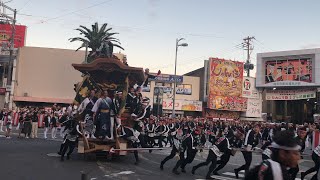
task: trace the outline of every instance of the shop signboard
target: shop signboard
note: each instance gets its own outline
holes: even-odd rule
[[[13,26],[10,24],[0,24],[0,41],[1,45],[7,45],[9,48],[10,46],[10,39],[12,35]],[[14,48],[17,48],[25,46],[26,26],[20,25],[15,25],[15,33],[14,44]]]
[[[155,81],[159,82],[174,83],[175,81],[175,76],[173,75],[167,75],[169,76],[162,75],[158,75],[160,76],[156,76],[153,78],[149,78],[149,81]],[[176,76],[176,82],[178,83],[182,83],[183,81],[183,76]]]
[[[248,98],[252,98],[257,99],[259,98],[259,93],[255,86],[255,78],[251,77],[245,77],[243,78],[242,91],[242,97]]]
[[[192,88],[177,88],[176,93],[176,94],[187,95],[191,95],[192,93]]]
[[[303,90],[271,90],[267,91],[266,96],[266,100],[296,100],[305,99],[316,98],[316,90],[310,89],[307,89]]]
[[[262,100],[260,99],[248,99],[247,104],[247,110],[245,112],[245,117],[261,117],[262,115]]]
[[[202,103],[201,101],[183,100],[175,100],[175,110],[190,111],[202,111]],[[171,99],[163,99],[163,109],[173,109],[173,100]]]

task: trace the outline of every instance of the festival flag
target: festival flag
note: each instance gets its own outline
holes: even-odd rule
[[[91,90],[95,90],[98,94],[99,91],[101,91],[100,87],[91,79],[89,75],[86,75],[83,80],[80,84],[79,87],[76,88],[76,95],[74,99],[74,104],[80,104],[89,94]]]

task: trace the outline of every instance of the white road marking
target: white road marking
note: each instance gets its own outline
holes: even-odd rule
[[[52,157],[59,157],[61,156],[56,153],[50,153],[48,154],[47,155],[47,156]]]
[[[216,179],[220,179],[223,180],[221,179],[232,180],[236,180],[234,178],[230,178],[223,176],[210,176]],[[235,173],[229,172],[225,172],[221,174],[229,176],[231,176],[235,177]],[[244,178],[244,174],[239,174],[240,179],[241,178]],[[299,178],[295,178],[295,180],[302,180]],[[244,172],[244,170],[243,170],[239,172]]]
[[[239,180],[237,179],[223,176],[212,175],[211,177],[215,179],[224,180]],[[198,180],[206,180],[204,179],[195,179]]]
[[[98,178],[92,178],[89,180],[96,180]]]
[[[232,176],[236,176],[235,173],[227,172],[225,172],[221,174],[224,174],[222,175]],[[240,178],[244,178],[245,177],[244,174],[238,174]]]
[[[118,173],[113,173],[109,175],[105,175],[105,177],[107,177],[111,176],[116,177],[120,175],[129,175],[134,173],[136,172],[130,171],[122,171]]]

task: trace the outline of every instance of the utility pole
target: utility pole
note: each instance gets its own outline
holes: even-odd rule
[[[247,59],[245,65],[244,63],[244,68],[247,72],[247,77],[250,77],[250,70],[253,70],[254,67],[252,63],[251,65],[250,59],[250,56],[251,52],[254,48],[251,42],[251,41],[255,39],[255,37],[253,36],[249,36],[243,39],[245,41],[242,43],[244,50],[248,51],[247,52]]]
[[[0,21],[11,24],[11,35],[9,41],[10,46],[9,49],[9,62],[8,66],[7,83],[7,87],[10,87],[11,87],[12,80],[12,73],[14,57],[14,48],[15,30],[16,18],[17,10],[10,7],[6,5],[1,0],[0,3],[0,9],[2,9],[2,11],[0,13]],[[6,92],[6,99],[9,101],[6,101],[10,103],[11,88],[9,90],[9,92]],[[13,12],[13,17],[6,14],[7,10],[11,11],[12,12],[8,14],[12,14]],[[8,104],[7,105],[8,107]]]

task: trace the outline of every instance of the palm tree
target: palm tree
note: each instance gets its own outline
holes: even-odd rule
[[[113,49],[114,46],[124,50],[120,45],[119,39],[113,37],[113,35],[120,34],[118,33],[111,33],[112,28],[107,28],[107,23],[103,24],[100,29],[98,24],[96,21],[96,23],[92,25],[92,29],[90,29],[84,26],[80,25],[80,28],[75,29],[80,32],[80,35],[84,35],[84,37],[78,37],[70,38],[69,41],[72,42],[77,41],[81,41],[82,45],[75,51],[77,51],[82,48],[85,48],[86,46],[91,49],[89,56],[96,54],[100,47],[100,51],[101,49],[102,44],[104,44],[108,46],[106,57],[112,57]],[[90,59],[93,61],[94,57]]]

